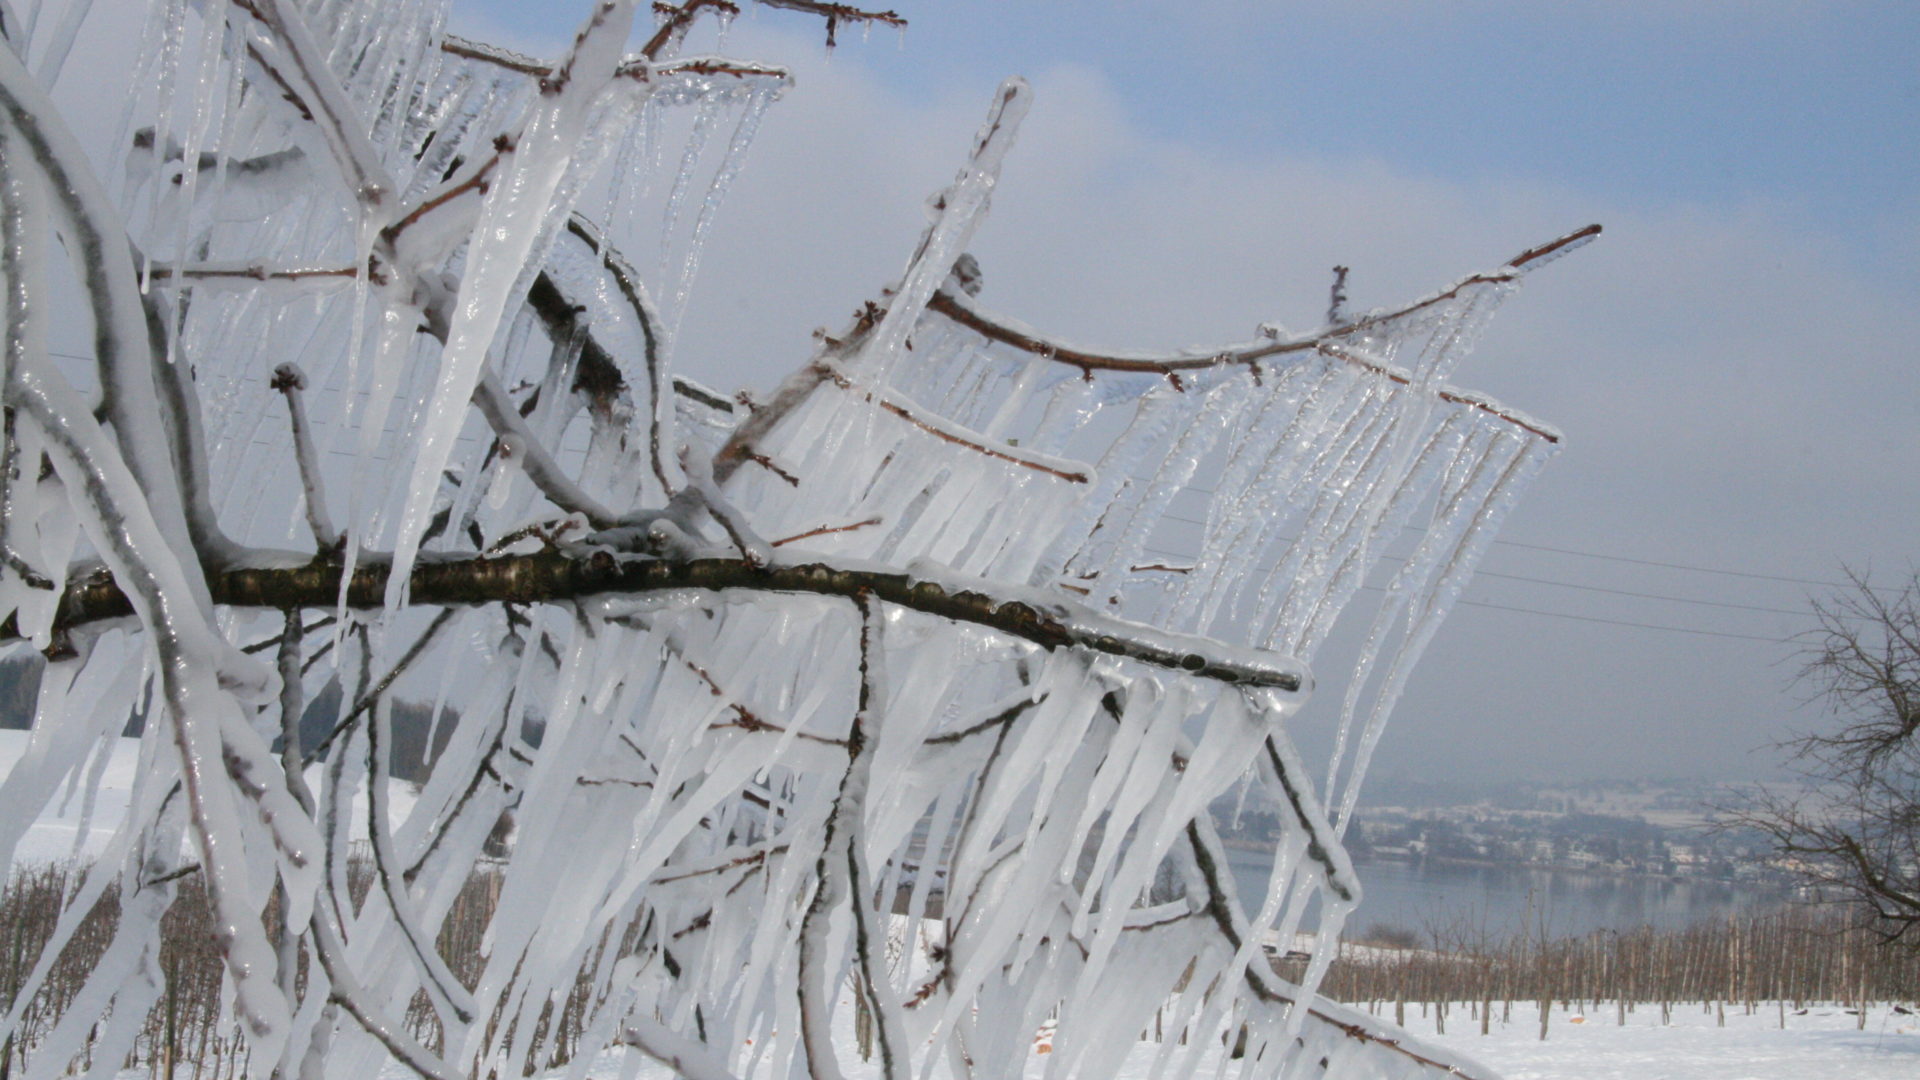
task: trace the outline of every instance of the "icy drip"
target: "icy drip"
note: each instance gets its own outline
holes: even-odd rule
[[[1280,479],[1293,471],[1293,463],[1310,436],[1303,426],[1317,414],[1308,404],[1326,391],[1331,371],[1319,364],[1266,373],[1263,378],[1278,381],[1232,451],[1210,498],[1198,557],[1167,612],[1167,625],[1198,631],[1212,625],[1229,588],[1244,578],[1254,559],[1265,554],[1251,541],[1260,524],[1279,515],[1271,496]]]
[[[660,233],[658,279],[663,282],[674,281],[674,287],[670,295],[677,298],[680,292],[679,283],[671,274],[670,245],[676,232],[685,199],[693,184],[695,172],[712,129],[726,103],[719,95],[704,95],[698,99],[697,109],[687,141],[683,147],[680,162],[665,203]],[[670,325],[677,326],[679,311],[670,307],[668,313],[672,318]]]
[[[91,8],[92,0],[74,0],[63,13],[60,21],[44,47],[41,61],[35,72],[36,79],[44,86],[52,87],[58,80],[78,32]],[[26,40],[31,41],[32,35],[30,29]],[[23,44],[20,54],[25,55],[26,49]],[[39,12],[36,7],[35,16],[36,23]]]
[[[1104,525],[1119,532],[1109,556],[1091,570],[1101,581],[1093,595],[1099,602],[1118,597],[1127,576],[1127,567],[1140,558],[1144,544],[1177,493],[1193,479],[1203,457],[1249,402],[1245,387],[1229,383],[1208,394],[1164,457],[1137,488],[1143,495],[1123,516],[1110,515]]]
[[[675,283],[667,314],[670,340],[677,338],[678,326],[684,314],[703,251],[720,205],[745,162],[746,155],[767,109],[775,99],[774,94],[756,88],[748,97],[724,155],[709,185],[695,222]]]
[[[1367,449],[1347,490],[1364,492],[1364,497],[1349,496],[1319,532],[1329,537],[1326,560],[1327,572],[1321,588],[1302,609],[1298,638],[1287,641],[1290,650],[1310,655],[1376,560],[1386,538],[1398,531],[1388,525],[1411,510],[1407,496],[1413,494],[1405,484],[1416,450],[1433,443],[1424,430],[1428,413],[1427,402],[1417,400],[1409,407],[1404,405],[1384,438]]]
[[[1144,396],[1138,403],[1133,420],[1097,464],[1097,483],[1082,499],[1036,572],[1044,576],[1080,574],[1108,559],[1112,533],[1100,537],[1101,530],[1112,528],[1107,522],[1125,513],[1128,504],[1145,494],[1134,474],[1137,467],[1199,404],[1188,395],[1167,388]]]
[[[985,214],[1003,162],[1031,102],[1031,91],[1024,79],[1012,78],[1001,84],[993,109],[977,135],[969,164],[943,193],[936,197],[932,211],[936,216],[888,303],[887,310],[853,365],[873,385],[887,385],[889,370],[903,357],[905,342],[935,292],[948,275]]]
[[[1375,700],[1346,785],[1339,799],[1339,825],[1343,831],[1358,797],[1359,786],[1386,721],[1418,659],[1470,579],[1475,566],[1526,485],[1555,451],[1553,444],[1540,439],[1522,439],[1503,432],[1502,441],[1510,445],[1489,455],[1504,455],[1504,462],[1494,468],[1498,477],[1467,519],[1450,550],[1443,541],[1434,545],[1435,552],[1445,552],[1445,557],[1431,560],[1439,570],[1426,595],[1415,595],[1409,605],[1409,620],[1404,639],[1379,690],[1375,691]]]
[[[439,481],[492,339],[537,239],[545,232],[555,193],[567,171],[593,101],[593,90],[617,62],[632,13],[629,5],[620,4],[588,24],[567,63],[575,73],[569,89],[543,101],[528,122],[514,151],[501,153],[501,180],[487,193],[467,256],[467,267],[442,359],[442,370],[418,437],[387,593],[388,609],[398,609]]]

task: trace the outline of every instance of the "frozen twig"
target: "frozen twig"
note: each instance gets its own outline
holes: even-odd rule
[[[648,383],[650,414],[648,428],[649,462],[662,491],[671,494],[676,490],[667,473],[664,458],[664,442],[675,437],[668,381],[665,376],[663,350],[664,335],[660,317],[634,268],[579,215],[575,214],[568,221],[569,233],[583,242],[602,259],[602,265],[613,280],[639,326],[643,337],[643,365]]]
[[[861,609],[858,700],[847,738],[848,765],[828,817],[816,867],[817,887],[798,930],[800,1032],[809,1074],[822,1080],[837,1080],[841,1075],[828,1023],[834,1001],[838,959],[827,956],[828,919],[837,907],[847,906],[853,927],[855,989],[871,1015],[877,1018],[882,1077],[896,1077],[907,1045],[892,997],[892,985],[876,952],[885,937],[874,927],[864,850],[858,835],[865,818],[884,691],[877,689],[879,648],[874,639],[882,625],[876,600],[864,593],[855,598]]]
[[[1248,365],[1268,357],[1315,350],[1323,343],[1356,339],[1386,323],[1397,321],[1453,299],[1476,286],[1511,280],[1515,273],[1541,265],[1549,255],[1564,254],[1598,237],[1602,227],[1594,225],[1521,254],[1497,270],[1470,275],[1444,290],[1397,309],[1374,312],[1339,326],[1329,326],[1317,334],[1279,341],[1263,340],[1244,345],[1163,355],[1099,353],[1053,340],[1013,320],[986,312],[966,296],[941,290],[927,306],[992,340],[1087,372],[1108,371],[1165,374],[1170,372],[1199,371],[1222,366]]]
[[[1332,269],[1333,279],[1329,292],[1329,304],[1325,321],[1328,326],[1336,326],[1345,321],[1345,305],[1347,301],[1346,285],[1350,267],[1338,265]]]
[[[449,1012],[462,1026],[473,1023],[478,1007],[439,954],[431,933],[421,925],[403,885],[395,881],[398,858],[390,825],[387,801],[388,781],[388,743],[391,739],[390,702],[376,700],[372,708],[372,723],[368,726],[367,759],[369,778],[368,837],[376,877],[382,895],[413,960],[431,1004],[444,1018]]]
[[[303,487],[305,515],[319,555],[338,551],[345,537],[332,524],[323,490],[318,456],[303,405],[304,376],[296,365],[287,363],[277,366],[269,386],[284,396],[288,406],[295,456]]]
[[[681,463],[687,485],[676,499],[686,498],[696,501],[721,528],[743,559],[753,566],[763,566],[771,561],[771,547],[755,533],[745,516],[726,499],[713,479],[706,460],[688,448],[683,448]]]
[[[260,36],[250,47],[250,55],[308,119],[317,125],[354,200],[367,207],[380,207],[395,188],[347,94],[330,71],[323,51],[300,15],[283,0],[230,0],[234,7],[249,15]]]
[[[857,522],[836,526],[822,526],[795,534],[768,542],[770,547],[778,547],[816,537],[853,531],[880,524],[882,519],[876,516]]]
[[[447,608],[439,611],[420,636],[381,679],[369,689],[358,695],[353,706],[314,747],[306,751],[303,760],[308,765],[318,760],[335,740],[352,728],[359,718],[372,708],[397,679],[422,655],[438,634],[457,615],[457,609]]]
[[[425,1080],[463,1080],[450,1065],[408,1034],[405,1025],[386,1015],[366,1000],[366,992],[360,987],[343,955],[344,951],[323,905],[315,909],[311,924],[314,952],[331,985],[330,997],[393,1055],[396,1060]]]
[[[173,452],[159,421],[149,407],[160,395],[153,378],[152,339],[135,272],[132,248],[111,199],[89,166],[85,151],[59,118],[60,114],[11,49],[0,49],[0,112],[18,137],[16,161],[33,164],[53,202],[54,218],[92,314],[93,350],[101,387],[103,417],[112,428],[124,466],[133,474],[158,531],[177,552],[190,549],[192,538]],[[187,567],[186,596],[205,597],[197,566]]]
[[[228,284],[241,288],[249,288],[271,282],[340,284],[357,279],[361,274],[355,267],[271,267],[258,263],[193,263],[180,265],[159,264],[148,267],[147,274],[150,279],[183,281],[201,285]]]
[[[560,467],[517,410],[491,368],[483,370],[473,392],[473,401],[501,441],[517,459],[518,466],[549,500],[563,511],[581,514],[597,528],[609,528],[617,523],[619,516],[583,490]]]

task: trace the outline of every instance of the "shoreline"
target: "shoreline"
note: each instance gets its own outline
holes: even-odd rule
[[[1686,885],[1710,885],[1745,889],[1757,892],[1778,892],[1782,901],[1790,900],[1793,889],[1791,883],[1712,876],[1682,875],[1590,865],[1519,862],[1427,855],[1411,858],[1377,857],[1353,860],[1356,868],[1377,865],[1419,866],[1426,863],[1450,867],[1476,868],[1516,872],[1525,871],[1584,876],[1614,880],[1628,880]],[[1270,857],[1273,850],[1272,842],[1222,837],[1221,844],[1230,851]]]

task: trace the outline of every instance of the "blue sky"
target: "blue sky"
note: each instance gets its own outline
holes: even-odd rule
[[[1920,106],[1920,6],[1908,4],[1612,4],[1437,3],[1120,5],[1094,4],[926,5],[903,49],[870,48],[859,58],[906,94],[965,80],[978,69],[1043,70],[1064,62],[1087,64],[1108,77],[1145,130],[1233,152],[1272,146],[1323,156],[1370,158],[1467,183],[1514,177],[1593,190],[1629,190],[1646,202],[1759,198],[1794,202],[1815,219],[1851,231],[1911,208],[1920,137],[1914,114]]]
[[[1869,249],[1888,243],[1887,230],[1911,234],[1920,168],[1920,63],[1920,4],[1776,0],[1527,4],[1485,2],[1231,3],[932,3],[899,5],[913,25],[908,32],[847,33],[837,62],[857,65],[907,100],[924,104],[979,84],[983,72],[1035,74],[1080,65],[1104,77],[1142,131],[1235,157],[1268,153],[1369,160],[1461,183],[1529,182],[1627,196],[1638,206],[1768,200]],[[496,4],[481,9],[503,29],[550,39],[565,5]]]
[[[1774,740],[1826,721],[1791,686],[1801,613],[1847,563],[1888,584],[1912,575],[1920,526],[1920,314],[1920,123],[1920,5],[1804,2],[1358,3],[901,3],[909,31],[848,32],[829,61],[817,22],[774,11],[743,14],[724,44],[728,53],[791,65],[797,86],[772,112],[712,241],[686,325],[680,368],[725,385],[765,385],[806,354],[805,329],[833,323],[897,271],[921,225],[920,201],[950,177],[995,83],[1016,72],[1033,81],[1037,100],[975,248],[987,270],[989,306],[1089,344],[1167,346],[1242,340],[1263,319],[1309,327],[1324,309],[1329,266],[1351,264],[1356,307],[1397,304],[1593,220],[1608,227],[1602,241],[1541,273],[1506,308],[1457,379],[1561,424],[1569,442],[1518,512],[1417,676],[1382,752],[1381,768],[1462,776],[1757,776],[1775,768]],[[552,54],[572,32],[571,6],[462,7],[455,26]]]

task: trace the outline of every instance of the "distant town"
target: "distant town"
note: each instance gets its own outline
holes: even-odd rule
[[[1735,795],[1732,786],[1701,781],[1604,781],[1573,784],[1512,782],[1471,787],[1386,778],[1371,787],[1345,840],[1356,863],[1433,860],[1457,863],[1727,882],[1758,886],[1791,886],[1797,879],[1757,832],[1713,826],[1713,809]],[[1215,806],[1215,819],[1227,844],[1244,849],[1267,846],[1279,837],[1274,807],[1223,801]]]

